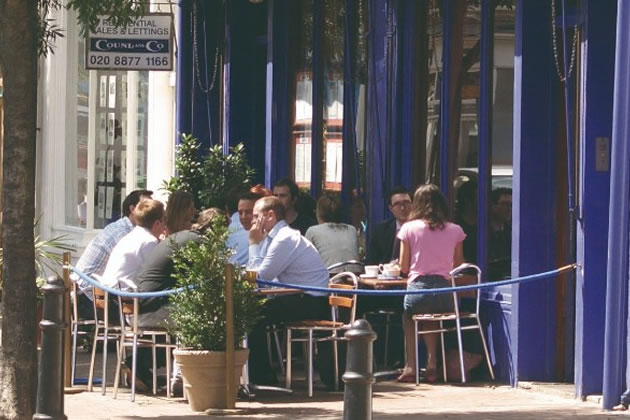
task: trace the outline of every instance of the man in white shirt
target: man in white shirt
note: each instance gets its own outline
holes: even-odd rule
[[[151,198],[152,191],[148,190],[134,190],[125,198],[122,204],[122,210],[123,216],[115,222],[109,224],[94,237],[84,251],[76,265],[76,268],[88,276],[96,278],[102,276],[111,253],[116,244],[127,234],[132,230],[136,223],[133,214],[134,209],[141,200]],[[76,296],[79,314],[79,318],[90,319],[93,317],[92,291],[90,285],[73,273],[71,279],[76,282],[79,288],[78,296]],[[117,320],[119,315],[112,311],[111,314],[113,320]]]
[[[316,248],[300,232],[289,227],[285,220],[285,207],[278,197],[265,197],[255,202],[253,213],[253,222],[249,234],[249,261],[248,268],[257,270],[260,278],[264,280],[272,280],[277,278],[280,282],[306,286],[327,287],[329,278],[328,272]],[[277,381],[268,361],[265,330],[267,325],[309,319],[328,319],[330,314],[326,296],[322,293],[306,292],[307,293],[275,297],[267,301],[262,312],[262,318],[257,324],[248,338],[250,353],[249,373],[252,382],[261,385],[265,384],[272,385]]]
[[[164,219],[165,215],[164,206],[160,201],[149,199],[141,201],[135,208],[133,214],[136,224],[132,231],[123,237],[113,249],[101,280],[104,285],[111,287],[118,287],[123,290],[135,289],[135,278],[142,265],[153,249],[159,242],[159,238],[164,232],[165,228]]]

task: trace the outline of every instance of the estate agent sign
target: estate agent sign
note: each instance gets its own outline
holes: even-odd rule
[[[173,32],[173,14],[155,13],[142,16],[125,28],[116,28],[103,16],[94,31],[88,34],[86,45],[86,69],[131,70],[150,70],[154,71],[167,70],[172,70]]]

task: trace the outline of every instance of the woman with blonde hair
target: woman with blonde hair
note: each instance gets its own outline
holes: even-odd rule
[[[460,226],[448,221],[448,206],[445,198],[437,186],[429,184],[420,186],[415,192],[409,219],[401,228],[397,236],[401,240],[399,262],[402,273],[408,273],[408,281],[407,290],[432,289],[451,286],[448,280],[450,271],[463,262],[463,241],[466,235]],[[407,294],[404,299],[404,314],[403,318],[406,348],[406,366],[397,381],[404,382],[415,382],[415,374],[417,367],[415,363],[415,334],[412,316],[416,314],[453,312],[453,302],[450,294]],[[427,351],[426,378],[428,382],[435,382],[437,378],[437,333],[422,335]],[[420,328],[424,330],[434,329],[433,322],[420,322]]]
[[[196,210],[194,201],[194,197],[191,193],[183,191],[174,191],[169,197],[166,209],[166,219],[167,235],[169,235],[183,230],[187,230],[191,228],[195,216]]]

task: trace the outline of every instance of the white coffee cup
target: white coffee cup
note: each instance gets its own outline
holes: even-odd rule
[[[400,276],[400,271],[401,273],[400,266],[396,263],[390,263],[386,264],[383,264],[379,265],[379,269],[384,276],[391,277],[396,277]]]
[[[366,276],[371,277],[377,277],[379,273],[379,266],[377,265],[368,265],[364,267]]]

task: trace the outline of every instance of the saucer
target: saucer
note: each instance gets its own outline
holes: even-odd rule
[[[377,277],[377,276],[365,274],[360,274],[360,278],[365,279],[376,279]]]
[[[403,278],[400,276],[388,276],[381,274],[379,274],[378,277],[379,280],[399,280]]]

